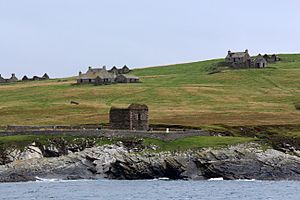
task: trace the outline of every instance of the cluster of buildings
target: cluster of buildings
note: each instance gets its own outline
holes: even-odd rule
[[[34,78],[29,78],[25,75],[22,79],[22,81],[36,81],[45,80],[49,80],[50,78],[46,72],[42,77],[34,76],[32,77]]]
[[[125,66],[119,69],[116,67],[111,68],[113,69],[107,70],[105,66],[101,68],[95,68],[89,67],[87,72],[85,73],[79,72],[79,74],[77,78],[77,84],[88,84],[101,85],[117,83],[136,83],[140,81],[138,77],[132,75],[128,75],[128,74],[131,70],[125,65]]]
[[[225,63],[229,66],[235,68],[263,68],[267,67],[268,63],[273,63],[281,60],[280,59],[276,54],[270,55],[266,54],[262,56],[261,54],[257,55],[257,56],[252,58],[249,53],[247,49],[243,52],[232,52],[229,50],[227,55],[225,59]]]
[[[46,80],[50,79],[48,75],[47,74],[46,72],[42,77],[34,76],[32,77],[34,78],[29,78],[26,76],[23,77],[21,81],[33,81]],[[1,76],[1,73],[0,76],[0,83],[9,83],[18,82],[19,80],[14,73],[11,76],[11,78],[6,79]]]

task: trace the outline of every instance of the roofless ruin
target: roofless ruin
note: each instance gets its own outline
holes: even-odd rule
[[[148,120],[149,116],[148,114],[149,110],[147,105],[141,104],[131,104],[129,107],[125,108],[118,108],[112,107],[110,110],[110,115],[109,113],[110,121],[110,127],[113,129],[134,130],[146,130],[146,132],[149,128],[149,124]]]

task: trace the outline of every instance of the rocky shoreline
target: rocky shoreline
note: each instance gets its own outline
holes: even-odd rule
[[[122,179],[130,180],[139,179],[151,179],[164,177],[172,179],[200,180],[204,180],[221,177],[226,180],[241,179],[272,180],[300,180],[300,158],[296,152],[291,154],[265,147],[255,143],[248,143],[217,149],[209,148],[198,150],[179,152],[158,152],[132,149],[120,144],[97,146],[80,151],[57,157],[43,157],[39,149],[33,149],[22,156],[17,158],[8,164],[0,165],[0,182],[10,182],[33,181],[37,180],[41,178],[51,179],[55,178],[68,180],[81,179]]]

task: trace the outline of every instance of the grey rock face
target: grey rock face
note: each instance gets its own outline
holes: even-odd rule
[[[156,153],[134,153],[122,146],[110,145],[90,148],[80,152],[72,153],[68,155],[54,158],[36,158],[15,162],[5,165],[0,166],[0,181],[4,182],[37,180],[38,178],[77,179],[98,179],[102,178],[115,179],[150,179],[163,177],[167,177],[171,179],[193,179],[197,180],[223,177],[225,179],[249,179],[272,180],[283,180],[287,179],[294,180],[300,180],[300,158],[296,156],[287,154],[271,149],[263,151],[259,145],[255,144],[244,144],[221,149],[206,149],[195,151],[188,151],[180,153],[172,153],[168,152]]]

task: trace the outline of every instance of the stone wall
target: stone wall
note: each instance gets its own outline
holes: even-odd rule
[[[175,131],[171,131],[167,134],[166,131],[144,131],[122,130],[116,130],[104,129],[100,130],[94,129],[95,130],[90,129],[82,130],[38,130],[16,131],[10,131],[8,130],[0,132],[0,136],[26,135],[61,135],[78,136],[105,137],[109,138],[118,137],[142,137],[158,139],[165,140],[172,140],[186,137],[195,136],[213,136],[216,134],[208,132],[210,131],[198,130]]]
[[[127,108],[111,108],[110,113],[110,125],[112,129],[116,129],[135,130],[148,130],[149,128],[148,117],[149,119],[148,112],[148,107],[145,105],[136,104],[132,104]]]

